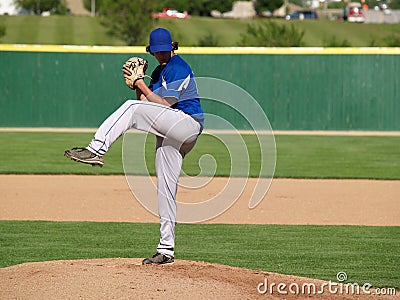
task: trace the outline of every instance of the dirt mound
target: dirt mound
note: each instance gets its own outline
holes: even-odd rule
[[[377,299],[372,295],[342,295],[329,293],[327,286],[322,294],[317,294],[323,285],[323,281],[233,267],[203,262],[177,260],[174,265],[154,266],[141,266],[141,259],[114,258],[110,259],[76,260],[68,261],[53,261],[37,263],[27,263],[0,269],[0,299],[7,299],[172,299],[273,299],[277,298],[284,299],[301,298],[336,299]],[[308,286],[312,284],[316,285],[316,294],[301,294],[302,286]],[[286,294],[278,292],[277,284],[286,284]],[[292,291],[296,291],[299,286],[299,291],[296,296]]]

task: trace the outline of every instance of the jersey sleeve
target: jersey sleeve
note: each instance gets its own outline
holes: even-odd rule
[[[161,66],[157,66],[153,71],[151,75],[152,80],[151,81],[149,85],[149,89],[152,91],[153,91],[158,88],[157,84],[155,83],[159,82],[159,79],[161,71]]]

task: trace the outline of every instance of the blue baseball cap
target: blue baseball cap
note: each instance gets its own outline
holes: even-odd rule
[[[150,52],[155,53],[155,52],[168,51],[172,51],[173,47],[172,46],[172,37],[170,33],[167,29],[161,28],[157,28],[150,33]]]

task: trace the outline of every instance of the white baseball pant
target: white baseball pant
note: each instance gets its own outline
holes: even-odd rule
[[[90,151],[98,155],[104,155],[112,144],[124,133],[128,130],[132,128],[151,133],[157,136],[155,165],[157,177],[158,199],[158,208],[160,219],[160,241],[157,248],[158,252],[174,257],[176,214],[176,195],[179,175],[181,170],[183,157],[192,149],[196,142],[198,136],[201,132],[201,125],[190,116],[179,110],[155,103],[136,100],[128,100],[104,121],[97,131],[93,139],[87,148]]]

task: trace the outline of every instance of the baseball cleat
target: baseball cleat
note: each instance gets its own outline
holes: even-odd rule
[[[161,264],[173,264],[174,262],[174,257],[171,257],[161,253],[156,253],[150,258],[146,258],[142,261],[142,265],[152,264],[156,264],[160,265]]]
[[[64,155],[74,161],[92,165],[93,166],[98,166],[102,167],[104,164],[104,160],[103,156],[99,156],[95,154],[94,154],[85,148],[74,148],[70,150],[65,150]]]

